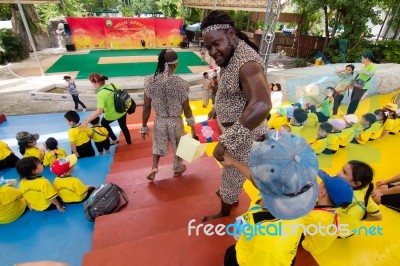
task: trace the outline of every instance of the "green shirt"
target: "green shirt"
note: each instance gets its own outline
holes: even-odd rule
[[[120,113],[116,112],[114,102],[114,97],[113,90],[114,90],[111,84],[107,84],[102,87],[99,90],[96,96],[97,100],[97,108],[99,109],[103,109],[104,111],[104,115],[105,119],[109,121],[113,121],[118,119],[127,113]],[[114,84],[115,88],[117,89],[121,89],[119,85]],[[111,90],[113,91],[108,91]]]
[[[332,113],[333,105],[333,99],[331,98],[325,98],[321,104],[321,113],[327,117],[330,117]]]
[[[374,63],[370,63],[362,68],[359,75],[358,74],[357,79],[361,79],[361,80],[365,81],[365,85],[364,85],[363,89],[367,90],[369,88],[370,84],[370,79],[375,73],[377,69],[376,65]],[[369,75],[364,73],[365,72],[370,72]],[[371,74],[372,72],[372,76]]]

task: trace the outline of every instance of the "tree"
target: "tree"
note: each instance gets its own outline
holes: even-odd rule
[[[159,0],[160,11],[167,17],[174,18],[175,18],[181,15],[181,8],[180,1],[178,0]]]

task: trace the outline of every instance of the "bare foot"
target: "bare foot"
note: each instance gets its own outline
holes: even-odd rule
[[[182,175],[186,170],[186,166],[184,165],[181,166],[181,171],[177,172],[174,172],[174,177],[177,177]]]
[[[218,197],[222,200],[222,198],[221,198],[219,189],[215,192]],[[237,207],[239,205],[239,201],[235,202],[231,205]]]
[[[205,216],[201,218],[202,223],[203,222],[207,222],[215,219],[221,218],[227,216],[229,216],[229,214],[224,214],[220,212],[220,213],[208,216]]]
[[[157,168],[153,168],[155,169],[152,169],[148,176],[145,177],[150,181],[153,182],[154,178],[155,180],[155,175],[157,174],[159,170]]]

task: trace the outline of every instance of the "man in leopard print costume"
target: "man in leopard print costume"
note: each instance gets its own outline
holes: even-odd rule
[[[227,13],[220,11],[212,11],[202,22],[201,27],[204,41],[209,54],[221,68],[221,77],[215,103],[215,110],[219,124],[223,132],[213,154],[218,161],[223,161],[223,156],[226,150],[236,159],[247,164],[250,151],[253,142],[256,137],[265,133],[267,129],[264,121],[272,107],[267,81],[264,72],[262,60],[257,52],[258,48],[248,38],[245,34],[235,28],[233,20]],[[201,221],[207,221],[229,215],[232,205],[237,203],[245,178],[237,169],[231,166],[223,166],[220,188],[217,192],[221,199],[221,209],[219,213],[204,217]]]
[[[174,153],[174,161],[173,166],[174,176],[179,176],[187,169],[182,163],[182,159],[175,155],[180,138],[184,135],[184,124],[181,116],[183,111],[188,125],[192,127],[192,133],[195,134],[193,128],[195,123],[189,103],[189,99],[188,95],[189,89],[188,83],[180,77],[174,74],[178,63],[178,58],[176,52],[170,49],[165,49],[160,52],[158,59],[158,65],[155,74],[145,78],[144,85],[144,101],[142,117],[142,127],[140,130],[143,140],[149,132],[147,125],[151,112],[152,105],[156,113],[153,131],[153,164],[152,169],[147,177],[150,181],[154,180],[155,176],[158,172],[158,164],[160,157],[168,155],[168,145],[170,142]]]

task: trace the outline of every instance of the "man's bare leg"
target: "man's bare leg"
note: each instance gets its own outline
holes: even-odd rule
[[[158,172],[158,165],[160,157],[160,155],[154,154],[153,155],[153,162],[152,169],[148,176],[146,178],[152,182],[155,178],[155,176]]]
[[[231,215],[230,214],[230,213],[232,206],[233,205],[225,203],[221,198],[221,209],[219,213],[212,215],[202,217],[201,221],[204,222],[210,221],[216,219],[227,216]]]

